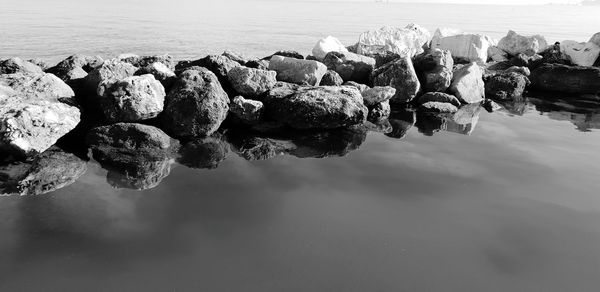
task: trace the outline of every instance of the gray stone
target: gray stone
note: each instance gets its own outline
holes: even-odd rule
[[[513,72],[521,74],[527,77],[528,75],[529,77],[531,73],[529,68],[526,67],[512,66],[508,68],[504,71],[504,72],[508,73]]]
[[[179,151],[179,155],[177,162],[190,168],[203,169],[216,169],[220,163],[225,160],[229,151],[229,146],[226,142],[222,140],[221,135],[212,136],[193,140],[183,145]]]
[[[108,121],[113,122],[132,122],[145,120],[157,117],[163,111],[165,96],[165,90],[161,83],[155,79],[153,75],[149,74],[138,76],[131,76],[115,82],[103,83],[99,86],[98,93],[100,97],[99,103],[104,114]]]
[[[75,93],[71,88],[60,79],[52,74],[44,73],[33,74],[16,73],[12,74],[4,74],[0,75],[0,85],[9,87],[25,98],[42,99],[52,101],[64,101],[73,104],[75,103],[74,99]]]
[[[439,102],[427,102],[425,103],[420,105],[419,109],[423,111],[429,112],[440,113],[454,113],[458,111],[457,107],[449,103]]]
[[[21,59],[17,57],[16,57],[0,61],[0,74],[11,74],[16,73],[35,74],[39,74],[43,73],[42,69],[38,66],[30,62]]]
[[[348,52],[340,53],[342,52],[329,52],[322,61],[329,69],[335,71],[341,76],[344,81],[355,81],[361,83],[367,83],[375,65],[375,59],[370,57]]]
[[[391,111],[391,107],[388,99],[387,101],[380,102],[368,107],[369,111],[368,116],[368,120],[371,121],[376,121],[387,118],[390,115]]]
[[[415,69],[419,76],[423,86],[423,90],[426,92],[443,92],[447,90],[450,85],[452,80],[454,63],[450,51],[437,49],[432,49],[422,54],[415,57],[414,63]]]
[[[125,54],[120,56],[116,58],[122,61],[129,63],[135,66],[135,67],[142,68],[157,62],[159,62],[163,64],[171,70],[175,70],[175,63],[173,57],[167,54],[162,55],[144,56],[140,56],[132,54]]]
[[[113,59],[105,61],[99,66],[93,70],[89,72],[87,76],[84,78],[87,89],[94,93],[97,93],[100,84],[113,82],[124,79],[128,77],[133,76],[137,69],[132,65],[128,63]]]
[[[548,45],[544,37],[540,35],[526,36],[522,36],[511,30],[510,30],[506,36],[501,39],[498,43],[497,47],[511,55],[517,55],[520,53],[524,54],[528,56],[532,56],[544,50]]]
[[[364,103],[368,107],[376,104],[390,100],[396,93],[396,89],[390,86],[374,86],[376,87],[364,89],[361,93],[363,97]]]
[[[83,78],[87,75],[87,73],[100,66],[105,62],[101,57],[97,56],[90,56],[77,54],[68,57],[64,60],[60,62],[56,65],[48,69],[47,72],[55,75],[64,81],[68,81]],[[84,75],[82,71],[86,73]]]
[[[487,97],[490,98],[500,100],[511,99],[513,100],[522,98],[523,93],[527,85],[531,84],[530,83],[529,79],[523,74],[512,72],[495,75],[489,78],[485,82],[485,92]]]
[[[165,83],[169,85],[169,80],[172,80],[176,75],[171,69],[161,62],[155,62],[139,69],[135,74],[137,75],[152,74],[156,80],[160,81],[164,85]]]
[[[336,72],[332,70],[328,70],[322,78],[320,84],[318,85],[325,86],[338,86],[343,85],[344,81],[340,75]]]
[[[310,60],[301,60],[293,58],[278,56],[273,56],[270,61],[269,65],[269,69],[277,72],[277,80],[291,83],[311,85],[318,85],[320,82],[323,76],[327,71],[327,67],[321,62]]]
[[[453,72],[453,80],[449,90],[463,103],[477,103],[482,101],[485,96],[485,91],[481,68],[475,63],[471,63],[458,69]]]
[[[262,119],[263,109],[263,103],[256,100],[246,99],[241,96],[236,96],[232,101],[230,105],[230,110],[232,114],[240,120],[246,123],[256,123]]]
[[[240,94],[251,97],[258,97],[263,95],[273,87],[277,81],[276,78],[277,73],[273,71],[257,69],[240,66],[231,69],[229,72],[228,79],[234,90]]]
[[[369,87],[369,86],[352,81],[347,81],[349,82],[345,82],[343,85],[347,86],[351,86],[357,88],[361,93],[370,88]]]
[[[428,102],[432,102],[449,103],[457,107],[461,107],[461,102],[454,96],[449,94],[438,92],[428,92],[430,93],[426,93],[418,98],[418,102],[419,104],[423,104]]]
[[[392,103],[407,103],[414,99],[421,89],[421,86],[411,60],[409,57],[404,57],[392,62],[391,62],[373,71],[372,79],[374,86],[390,86],[396,89],[396,94],[391,100]]]
[[[86,144],[93,148],[109,147],[118,148],[122,150],[139,151],[143,150],[168,149],[172,147],[176,142],[160,129],[152,126],[135,123],[117,123],[110,125],[97,127],[90,130],[86,137]]]

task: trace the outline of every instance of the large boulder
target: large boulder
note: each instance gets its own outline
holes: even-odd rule
[[[499,100],[511,99],[512,100],[521,98],[526,86],[530,84],[529,79],[525,75],[514,72],[510,72],[506,73],[503,73],[492,76],[485,81],[485,91],[486,97],[494,99]]]
[[[390,86],[396,89],[396,94],[391,100],[392,103],[407,103],[414,99],[421,89],[421,86],[411,60],[408,55],[393,62],[391,62],[373,71],[372,75],[373,85],[376,86]]]
[[[336,38],[332,36],[328,36],[328,37],[321,39],[317,42],[312,50],[312,55],[319,60],[324,59],[328,52],[337,52],[344,53],[348,52],[345,46]]]
[[[84,79],[85,85],[90,92],[97,93],[100,84],[113,82],[124,79],[128,77],[133,76],[137,69],[137,68],[130,64],[119,60],[112,59],[103,62],[102,64],[91,71],[88,74]]]
[[[344,81],[353,81],[361,83],[367,83],[375,65],[375,59],[370,57],[348,52],[344,53],[336,52],[329,52],[322,61],[327,67],[327,68],[336,72],[341,76]]]
[[[229,98],[221,86],[215,74],[204,68],[196,70],[187,70],[182,73],[165,99],[165,104],[163,114],[163,123],[166,131],[172,135],[178,137],[184,137],[207,136],[215,132],[226,118],[229,108]]]
[[[55,75],[61,79],[65,81],[69,81],[84,78],[91,71],[96,68],[102,65],[104,61],[101,57],[97,56],[90,56],[86,55],[76,54],[77,55],[72,55],[63,60],[56,65],[48,69],[47,68],[47,73],[51,73]]]
[[[458,69],[453,72],[453,80],[449,90],[463,103],[469,104],[481,102],[485,97],[485,88],[481,69],[477,63],[471,63]]]
[[[454,63],[450,51],[437,49],[431,49],[422,54],[415,57],[414,62],[415,69],[420,79],[424,92],[444,92],[450,86],[452,79],[452,75]]]
[[[16,73],[12,74],[4,74],[0,75],[0,85],[12,88],[15,91],[25,98],[41,99],[53,101],[64,101],[73,104],[75,103],[74,99],[75,93],[69,86],[60,79],[52,74],[44,73],[31,74],[23,73]]]
[[[278,87],[271,91],[265,100],[265,106],[266,114],[271,118],[277,121],[284,123],[293,128],[300,129],[330,129],[350,126],[363,123],[366,119],[368,110],[363,103],[363,99],[358,89],[350,86],[332,87],[334,86],[321,86],[317,87],[308,86],[294,87]]]
[[[517,55],[520,53],[524,54],[528,56],[532,56],[546,49],[548,45],[544,37],[540,35],[527,36],[519,35],[514,31],[510,30],[505,37],[502,38],[498,43],[497,47],[502,50],[513,56]]]
[[[217,76],[219,81],[223,86],[228,87],[229,85],[228,77],[229,71],[235,67],[240,66],[239,63],[232,60],[225,56],[221,55],[208,55],[208,56],[194,61],[188,62],[180,62],[177,64],[175,72],[178,74],[186,70],[191,67],[196,66],[207,68],[209,70]]]
[[[17,57],[16,57],[0,61],[0,74],[26,73],[27,74],[40,74],[43,72],[40,67],[30,62],[21,59]]]
[[[236,96],[232,101],[230,105],[230,110],[233,115],[241,121],[249,124],[258,122],[262,119],[263,109],[264,107],[262,102],[256,100],[246,99],[241,96]]]
[[[18,95],[14,95],[0,99],[0,149],[19,155],[29,155],[43,152],[56,143],[58,139],[65,135],[75,128],[80,121],[80,111],[75,107],[63,103],[36,98],[31,98],[25,99]]]
[[[580,66],[590,66],[594,65],[600,54],[600,46],[597,45],[591,42],[581,43],[574,41],[567,40],[560,43],[560,51],[567,56],[567,58],[572,64]]]
[[[343,85],[344,81],[340,75],[336,72],[332,70],[328,70],[322,78],[320,84],[318,85],[327,86],[338,86]]]
[[[312,60],[301,60],[293,58],[274,55],[271,59],[269,65],[269,70],[277,71],[277,80],[291,83],[311,85],[318,85],[320,82],[323,76],[327,71],[327,66],[320,62]]]
[[[135,67],[142,68],[154,63],[159,62],[163,64],[171,70],[175,70],[175,63],[172,56],[166,54],[162,55],[144,56],[140,56],[133,54],[124,54],[117,57],[120,61],[129,63],[135,66]]]
[[[258,97],[264,94],[272,88],[277,82],[276,78],[277,74],[275,71],[257,69],[241,66],[230,69],[228,79],[234,90],[240,94],[251,97]]]
[[[452,35],[433,38],[431,44],[431,49],[436,49],[447,50],[451,52],[452,57],[460,61],[484,63],[488,60],[488,48],[493,45],[493,41],[487,36],[476,34],[460,34],[456,35]]]
[[[378,30],[368,31],[361,34],[357,44],[357,53],[364,55],[371,55],[389,52],[395,53],[412,57],[423,52],[423,48],[429,41],[431,37],[430,33],[424,28],[415,24],[408,24],[405,28],[389,27],[383,27]]]
[[[569,93],[586,94],[584,93],[595,94],[600,92],[600,68],[576,66],[570,66],[558,64],[545,64],[535,69],[531,72],[530,79],[533,87],[539,90],[548,91],[553,91]]]
[[[129,122],[146,120],[157,117],[163,111],[165,96],[165,90],[161,83],[155,79],[153,75],[149,74],[138,76],[131,76],[115,82],[103,83],[99,86],[98,93],[100,97],[99,103],[104,114],[107,120],[111,122]]]

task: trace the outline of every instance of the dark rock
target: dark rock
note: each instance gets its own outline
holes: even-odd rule
[[[558,64],[545,64],[533,70],[530,77],[533,88],[544,91],[551,91],[583,94],[587,93],[592,94],[597,94],[600,90],[600,68],[575,66],[570,66]]]
[[[365,142],[367,135],[367,131],[364,127],[354,128],[351,127],[326,131],[322,131],[299,133],[294,134],[292,141],[296,147],[287,153],[291,155],[300,158],[320,158],[337,156],[341,157],[346,155],[352,151],[356,150]]]
[[[424,53],[415,57],[414,62],[415,69],[420,79],[424,92],[443,92],[447,90],[450,85],[452,80],[454,63],[450,51],[437,49],[433,49],[427,51]]]
[[[263,103],[259,101],[248,99],[246,99],[241,96],[236,96],[232,101],[230,105],[230,109],[231,113],[241,121],[245,123],[251,124],[259,122],[262,118],[263,112]]]
[[[229,50],[227,50],[222,53],[222,56],[224,56],[240,64],[241,65],[246,65],[247,62],[248,64],[249,59],[238,52],[233,51]]]
[[[273,70],[277,72],[277,80],[280,81],[294,83],[298,84],[315,85],[319,84],[323,76],[327,72],[327,68],[324,64],[317,61],[294,59],[296,58],[284,57],[275,55],[270,59],[269,70]]]
[[[383,53],[378,53],[371,56],[376,60],[375,67],[376,68],[378,68],[388,63],[393,62],[397,60],[402,58],[402,55],[395,53],[390,52],[387,52]]]
[[[263,95],[272,88],[274,87],[277,81],[276,78],[277,73],[273,71],[257,69],[240,66],[232,68],[229,72],[228,79],[234,90],[239,94],[250,97],[259,97]]]
[[[501,106],[492,100],[490,99],[486,99],[482,104],[482,106],[487,112],[492,113],[502,109],[502,106]]]
[[[107,147],[118,148],[124,150],[138,151],[147,150],[155,150],[162,151],[170,148],[177,143],[161,130],[152,126],[134,123],[118,123],[110,125],[93,128],[89,132],[86,138],[86,144],[93,148],[98,148]]]
[[[270,64],[269,60],[249,60],[245,65],[246,67],[264,70],[269,70],[269,64]]]
[[[87,73],[102,65],[104,61],[101,57],[95,56],[90,56],[77,54],[68,57],[53,67],[50,68],[45,72],[53,74],[65,81],[69,81],[84,78],[87,74]]]
[[[21,59],[17,57],[12,58],[5,60],[0,60],[0,74],[11,74],[15,73],[34,74],[39,74],[43,73],[42,69],[38,66],[30,62]]]
[[[104,62],[99,66],[93,70],[89,72],[87,76],[84,79],[86,88],[94,94],[97,94],[98,89],[100,84],[105,82],[109,83],[124,79],[128,77],[133,76],[137,69],[132,65],[128,63],[116,60],[109,60]]]
[[[485,89],[482,72],[481,68],[475,63],[471,63],[458,69],[453,72],[453,80],[449,90],[451,92],[463,103],[469,104],[470,103],[477,103],[483,101],[485,94]]]
[[[146,56],[128,55],[120,56],[117,58],[124,62],[130,63],[136,67],[141,68],[148,66],[154,63],[159,62],[163,64],[171,70],[173,71],[175,68],[175,63],[172,56],[167,54],[163,55]]]
[[[390,115],[391,111],[389,100],[385,100],[387,101],[380,102],[368,107],[369,108],[368,119],[370,122],[376,121],[387,118]]]
[[[347,86],[351,86],[357,88],[361,94],[368,89],[369,89],[369,86],[352,81],[347,81],[349,82],[345,82],[343,85]]]
[[[502,100],[507,99],[520,99],[522,96],[526,86],[530,84],[529,80],[526,76],[519,73],[510,72],[508,73],[504,73],[492,76],[487,80],[485,82],[485,92],[487,97],[489,98]]]
[[[441,102],[435,102],[431,101],[420,105],[419,110],[426,111],[424,112],[445,113],[454,113],[458,111],[457,107],[449,103]]]
[[[327,68],[336,72],[341,76],[344,81],[354,81],[360,83],[369,83],[369,79],[375,65],[375,59],[369,57],[347,52],[343,53],[339,52],[328,52],[323,61]]]
[[[320,84],[318,85],[325,86],[338,86],[343,85],[344,81],[340,75],[336,72],[332,70],[328,70],[322,78]]]
[[[417,119],[414,111],[403,109],[399,109],[399,110],[392,112],[388,119],[392,127],[392,131],[384,135],[393,138],[400,139],[405,137],[407,133],[415,124]]]
[[[297,147],[292,142],[265,137],[243,136],[232,136],[227,139],[231,144],[233,148],[233,151],[243,158],[250,161],[270,159],[277,156],[285,154]]]
[[[438,92],[430,92],[423,95],[418,98],[418,102],[419,104],[423,104],[429,102],[434,102],[449,103],[455,106],[455,107],[459,107],[461,106],[461,102],[454,96],[449,94]]]
[[[393,62],[391,62],[373,71],[372,78],[374,86],[390,86],[396,89],[396,94],[391,100],[392,103],[407,103],[414,99],[420,90],[421,86],[413,66],[411,59],[408,57],[404,57]]]
[[[192,140],[182,146],[179,152],[180,155],[177,161],[181,164],[191,168],[204,169],[216,169],[220,163],[225,160],[229,151],[229,147],[227,143],[223,141],[220,135]]]
[[[175,69],[175,73],[179,75],[190,67],[197,66],[206,68],[216,75],[219,81],[223,86],[228,87],[229,85],[228,77],[229,71],[235,67],[240,66],[240,64],[224,56],[220,55],[210,55],[203,58],[193,61],[185,63],[178,63]]]
[[[527,67],[523,67],[513,66],[508,68],[503,72],[508,73],[512,72],[521,74],[527,77],[528,76],[530,76],[531,72],[529,68]]]
[[[432,136],[446,127],[447,118],[446,117],[447,114],[438,114],[427,112],[421,111],[417,111],[417,117],[415,125],[420,133],[426,136]]]
[[[278,51],[272,55],[263,58],[263,60],[270,60],[274,55],[280,56],[298,59],[304,59],[304,56],[296,51]]]

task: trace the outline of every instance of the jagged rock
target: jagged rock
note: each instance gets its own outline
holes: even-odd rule
[[[288,50],[284,50],[282,51],[278,51],[272,55],[262,58],[265,60],[270,60],[274,55],[292,58],[299,59],[301,60],[304,59],[304,56],[298,52],[296,51]]]
[[[531,72],[530,79],[533,87],[540,90],[547,91],[553,91],[569,93],[586,93],[595,94],[600,92],[600,68],[575,66],[570,66],[558,64],[545,64],[535,69]]]
[[[525,54],[521,53],[519,53],[511,58],[510,61],[514,66],[522,66],[527,67],[532,66],[538,62],[539,62],[544,59],[543,58],[542,56],[537,54],[532,56],[529,56]]]
[[[293,58],[278,56],[273,56],[270,61],[269,66],[269,70],[273,70],[277,72],[277,80],[287,82],[299,84],[315,85],[319,84],[323,76],[327,71],[327,67],[321,62],[309,60],[301,60]]]
[[[269,70],[269,66],[270,62],[269,60],[249,60],[245,65],[246,67],[264,70]]]
[[[592,42],[582,43],[567,40],[560,43],[560,51],[567,56],[567,58],[572,64],[580,66],[592,66],[598,58],[600,54],[600,47]]]
[[[407,133],[415,124],[417,119],[414,111],[410,111],[405,109],[401,109],[398,111],[392,112],[388,120],[392,127],[392,131],[384,135],[392,138],[401,139],[405,137]]]
[[[477,62],[483,64],[488,60],[488,48],[493,45],[493,41],[487,36],[476,34],[460,34],[458,35],[454,35],[443,37],[433,38],[431,44],[432,49],[450,50],[452,57],[462,62],[464,61],[469,62]]]
[[[532,70],[533,69],[547,63],[557,64],[572,65],[572,64],[568,58],[565,54],[561,52],[561,46],[559,42],[557,42],[553,45],[551,45],[541,52],[540,51],[541,58],[534,61],[529,64],[531,62],[526,62]]]
[[[41,71],[45,71],[49,68],[50,68],[49,64],[45,61],[39,58],[34,58],[32,59],[26,60],[26,61],[35,65],[41,68],[43,70]]]
[[[509,60],[508,57],[508,53],[507,53],[501,49],[496,46],[490,46],[487,53],[488,55],[488,61],[501,62]]]
[[[264,94],[272,88],[277,81],[276,78],[277,74],[275,71],[255,69],[241,66],[230,69],[228,79],[235,91],[240,94],[251,97],[258,97]]]
[[[375,105],[390,100],[396,93],[396,89],[390,86],[376,86],[372,88],[367,88],[361,91],[363,98],[364,103],[367,107]]]
[[[230,110],[232,114],[240,120],[246,123],[255,123],[261,120],[263,112],[263,103],[256,100],[246,99],[241,96],[236,96],[232,101],[230,105]]]
[[[248,58],[241,54],[241,53],[229,50],[227,50],[222,53],[222,56],[224,56],[240,64],[241,65],[246,65],[246,64],[249,60]]]
[[[333,87],[329,86],[312,87],[308,86],[301,86],[295,90],[288,88],[279,88],[271,91],[265,100],[265,106],[266,114],[273,119],[286,124],[293,128],[300,129],[329,129],[350,126],[363,123],[366,119],[368,110],[363,103],[363,99],[358,89],[350,86]]]
[[[486,96],[490,98],[502,100],[507,99],[517,99],[521,98],[526,86],[530,84],[529,79],[525,75],[518,73],[513,72],[504,73],[495,75],[491,77],[485,81],[485,92]]]
[[[0,149],[21,155],[29,155],[43,152],[55,144],[57,140],[75,128],[80,121],[80,112],[77,108],[62,103],[35,98],[24,99],[19,96],[11,96],[0,100]]]
[[[530,69],[526,67],[512,66],[503,71],[507,73],[508,73],[512,72],[521,74],[527,77],[527,75],[528,77],[531,73]]]
[[[420,104],[424,104],[428,102],[432,102],[447,103],[451,104],[457,107],[461,107],[461,103],[455,96],[448,94],[440,92],[429,92],[424,94],[418,98],[418,103]]]
[[[53,67],[49,68],[47,72],[55,75],[64,81],[69,81],[77,79],[84,78],[89,72],[102,65],[104,61],[101,57],[97,56],[90,56],[77,54],[68,57]]]
[[[368,57],[348,52],[344,53],[336,52],[329,52],[322,61],[327,67],[327,68],[336,72],[341,76],[344,81],[353,81],[361,83],[369,83],[369,78],[375,66],[375,59]]]
[[[155,79],[153,75],[149,74],[127,77],[121,80],[114,82],[100,84],[98,91],[100,98],[99,102],[102,110],[107,120],[111,122],[130,122],[146,120],[157,117],[163,111],[165,96],[165,90],[161,83]]]
[[[87,89],[94,93],[97,93],[100,83],[109,83],[124,79],[128,77],[133,76],[137,69],[132,64],[113,59],[105,61],[99,66],[93,70],[89,72],[87,76],[84,78]]]
[[[9,87],[25,98],[32,99],[42,99],[52,101],[63,101],[71,104],[75,104],[74,98],[75,94],[71,88],[60,79],[52,74],[45,73],[33,74],[15,73],[13,74],[4,74],[0,75],[0,85]]]
[[[166,97],[165,102],[164,110],[162,115],[164,128],[168,133],[177,137],[185,137],[208,136],[215,132],[225,119],[229,110],[228,104],[229,98],[221,86],[216,76],[207,69],[201,68],[198,70],[185,70],[179,77]]]
[[[454,113],[458,111],[457,107],[449,103],[439,102],[435,102],[431,101],[420,105],[419,109],[423,111],[429,112],[442,113]]]
[[[526,36],[522,36],[511,30],[510,30],[506,36],[501,39],[498,43],[497,47],[511,55],[516,55],[520,53],[524,54],[528,56],[532,56],[544,50],[548,45],[544,37],[540,35]]]
[[[384,101],[380,102],[368,107],[369,111],[368,116],[368,120],[371,121],[375,121],[380,120],[386,118],[390,115],[391,111],[391,107],[388,99]]]
[[[357,88],[361,93],[370,88],[369,87],[369,86],[352,81],[348,81],[348,82],[343,83],[343,85],[350,86]]]
[[[395,61],[387,64],[373,71],[372,78],[374,86],[390,86],[396,89],[396,94],[391,100],[392,103],[407,103],[414,99],[421,89],[421,86],[411,60],[410,58],[406,56]]]
[[[315,45],[312,50],[312,55],[318,60],[324,59],[328,52],[336,52],[345,53],[349,51],[346,48],[338,39],[332,36],[327,37],[319,40]]]
[[[338,86],[343,85],[344,81],[340,75],[336,72],[332,70],[328,70],[322,78],[320,84],[318,85],[325,86]]]
[[[168,67],[164,63],[160,62],[155,62],[143,67],[136,71],[135,75],[142,75],[149,74],[153,75],[156,80],[160,81],[163,86],[170,85],[176,76],[176,74]]]
[[[225,160],[229,151],[229,145],[218,135],[209,137],[193,140],[185,144],[181,147],[177,161],[181,164],[191,168],[204,169],[216,169],[220,163]]]
[[[374,54],[390,52],[399,54],[405,56],[412,57],[423,52],[423,46],[429,42],[431,35],[426,29],[415,24],[408,24],[405,28],[389,27],[384,27],[378,30],[364,32],[359,36],[359,40],[357,44],[357,53],[363,55],[374,55]]]
[[[600,47],[600,32],[599,32],[595,34],[590,38],[591,39],[587,42],[593,43],[598,46]]]
[[[452,72],[454,64],[450,51],[445,51],[438,49],[431,49],[422,54],[415,57],[414,62],[415,69],[425,92],[445,92],[450,85],[452,80]]]
[[[139,151],[144,150],[163,150],[171,148],[177,143],[161,130],[152,126],[135,123],[118,123],[109,125],[97,127],[90,130],[86,137],[86,144],[93,148],[111,147],[123,150]]]
[[[458,69],[453,72],[453,80],[449,90],[463,103],[477,103],[483,100],[485,96],[485,91],[481,68],[475,63],[471,63]]]
[[[134,65],[135,67],[142,68],[157,62],[159,62],[163,64],[171,70],[175,70],[175,63],[172,56],[167,54],[163,55],[145,56],[140,56],[132,54],[124,54],[117,57],[118,60]]]
[[[240,64],[224,56],[220,55],[209,55],[205,57],[194,61],[183,63],[182,62],[178,63],[175,69],[176,74],[179,75],[190,67],[197,66],[206,68],[216,75],[218,79],[222,86],[228,87],[229,85],[228,77],[229,71],[235,67],[241,66]]]
[[[381,53],[375,54],[371,56],[375,59],[375,67],[373,68],[378,68],[386,64],[397,60],[403,57],[402,56],[402,55],[395,53],[388,52],[384,53]]]
[[[21,59],[17,57],[16,57],[0,61],[0,74],[11,74],[15,73],[34,74],[39,74],[43,73],[42,69],[38,66],[30,62]]]

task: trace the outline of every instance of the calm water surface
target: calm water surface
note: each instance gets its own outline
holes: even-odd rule
[[[390,121],[395,131],[386,135],[374,132],[337,136],[319,145],[308,143],[294,155],[280,155],[266,160],[248,161],[237,153],[238,144],[222,141],[227,153],[207,169],[187,167],[185,161],[170,163],[170,173],[156,187],[142,191],[113,187],[107,181],[107,171],[91,159],[83,176],[69,186],[42,196],[0,197],[0,291],[599,291],[600,281],[600,102],[531,101],[506,105],[506,109],[492,114],[478,108],[464,113],[459,125],[399,111]],[[387,24],[420,23],[428,27],[455,26],[500,37],[509,28],[546,34],[550,39],[586,39],[599,28],[597,15],[578,7],[508,7],[353,4],[303,2],[207,2],[202,5],[140,1],[82,1],[80,6],[70,1],[0,1],[0,56],[16,55],[57,60],[73,52],[106,54],[127,51],[142,53],[169,53],[182,58],[236,48],[260,56],[281,48],[309,50],[318,37],[331,33],[350,44],[361,31]],[[202,160],[207,153],[199,152],[194,157]],[[556,12],[563,13],[558,22]]]

